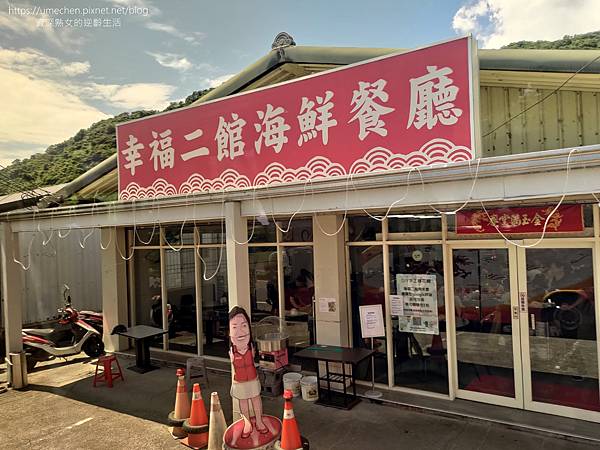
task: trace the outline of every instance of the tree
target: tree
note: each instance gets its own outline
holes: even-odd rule
[[[537,41],[520,41],[509,44],[501,48],[510,49],[600,49],[600,31],[596,31],[592,32],[573,36],[566,35],[562,39],[554,41],[545,41],[541,40]]]
[[[45,152],[35,154],[25,159],[15,160],[8,166],[0,170],[0,177],[8,182],[0,184],[0,194],[6,194],[39,187],[69,182],[96,165],[116,152],[116,124],[144,117],[159,112],[152,110],[143,110],[122,114],[94,123],[88,128],[79,130],[74,136],[61,143],[50,145]],[[189,105],[211,90],[207,89],[193,92],[182,101],[172,103],[164,111],[172,110]]]

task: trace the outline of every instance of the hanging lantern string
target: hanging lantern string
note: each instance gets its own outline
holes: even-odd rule
[[[202,258],[200,250],[201,251],[199,235],[198,238],[198,245],[196,245],[196,253],[203,265],[203,272],[202,276],[204,281],[209,281],[213,279],[219,273],[222,262],[223,255],[224,241],[224,220],[225,198],[225,188],[222,192],[221,209],[221,231],[219,251],[219,257],[218,261],[217,266],[213,274],[209,277],[207,277],[207,265],[206,261]],[[197,227],[195,227],[195,231],[197,234]]]
[[[155,214],[153,222],[153,226],[152,231],[149,238],[147,242],[141,239],[137,230],[136,221],[136,210],[135,203],[138,199],[133,199],[133,211],[134,233],[134,240],[137,239],[141,244],[146,245],[150,244],[154,237],[155,231],[157,227],[157,223],[160,219],[157,219]],[[157,205],[156,201],[156,197],[152,197],[152,210],[157,212],[160,208],[160,206],[155,206]],[[160,217],[160,214],[157,215]]]
[[[392,209],[399,203],[400,203],[406,199],[408,195],[410,184],[410,174],[416,169],[421,179],[422,187],[424,191],[424,181],[421,172],[418,167],[413,166],[409,169],[407,173],[406,186],[404,194],[402,197],[396,200],[388,207],[386,212],[384,216],[377,216],[373,215],[363,208],[361,208],[363,212],[369,216],[372,219],[382,222],[387,219]],[[354,174],[350,173],[350,180],[355,194],[358,194],[353,178]]]
[[[32,262],[31,253],[33,243],[36,238],[37,234],[33,233],[29,243],[27,247],[27,266],[21,261],[16,258],[15,253],[15,241],[14,236],[11,236],[12,244],[13,248],[12,250],[13,262],[17,263],[21,268],[25,271],[29,270]]]
[[[81,235],[79,239],[79,246],[83,249],[85,249],[85,246],[87,241],[96,230],[96,228],[92,227],[90,231],[86,234],[85,235],[83,229],[80,230]],[[97,188],[94,194],[92,206],[91,211],[91,215],[92,221],[93,223],[94,214],[96,205],[98,190]],[[83,235],[83,239],[81,238]]]
[[[303,208],[305,202],[306,194],[306,187],[309,182],[311,182],[311,178],[307,178],[304,183],[303,188],[303,193],[301,202],[299,207],[295,210],[291,216],[285,229],[279,226],[276,220],[273,212],[275,208],[274,207],[274,200],[271,195],[271,213],[270,211],[271,218],[277,229],[284,234],[290,232],[291,224],[295,217]],[[268,186],[264,186],[267,188],[268,190]]]
[[[430,208],[440,214],[453,215],[457,213],[466,207],[472,200],[473,193],[475,188],[475,186],[478,180],[481,158],[478,158],[476,167],[475,172],[470,190],[466,200],[460,207],[452,211],[442,211],[430,204]],[[472,173],[471,160],[468,161],[469,167],[469,172],[472,177]]]
[[[184,215],[184,219],[180,227],[179,233],[180,245],[178,248],[172,246],[167,237],[166,233],[164,233],[164,240],[168,247],[172,250],[176,252],[180,252],[184,247],[184,241],[183,236],[184,228],[187,222],[187,219]],[[185,194],[184,212],[188,210],[189,203],[188,203],[190,192]]]
[[[549,221],[554,214],[560,207],[566,197],[568,188],[570,169],[570,161],[572,154],[578,150],[577,148],[573,148],[568,154],[566,164],[566,172],[563,184],[562,194],[557,204],[548,216],[546,217],[540,238],[532,244],[523,244],[510,240],[499,228],[491,218],[483,202],[480,202],[483,209],[489,221],[496,230],[506,242],[520,248],[531,248],[540,244],[545,237]]]
[[[63,239],[70,235],[71,232],[73,228],[73,224],[70,220],[69,222],[69,226],[68,230],[64,236],[61,232],[61,229],[59,228],[57,233],[59,238]],[[68,210],[67,215],[67,219],[75,216],[76,214],[72,211],[74,211],[74,207],[72,207]]]
[[[345,199],[345,208],[342,222],[338,229],[334,233],[330,233],[323,228],[320,223],[318,219],[318,214],[315,213],[313,216],[316,223],[321,232],[326,235],[330,237],[336,236],[338,234],[343,230],[347,219],[348,208],[349,188],[350,178],[348,177],[346,178]],[[314,204],[314,190],[312,184],[312,179],[310,179],[311,187],[311,196]]]
[[[250,235],[246,241],[242,242],[237,240],[234,234],[233,233],[231,237],[234,242],[239,245],[247,245],[253,238],[255,233],[256,223],[256,214],[254,214],[253,217],[252,225],[252,229]],[[257,185],[254,185],[253,190],[252,207],[255,212],[256,210],[256,193]]]

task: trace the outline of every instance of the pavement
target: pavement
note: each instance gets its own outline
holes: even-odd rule
[[[165,424],[168,413],[173,409],[176,383],[175,368],[167,366],[145,374],[124,370],[125,381],[116,381],[112,389],[105,386],[92,388],[94,361],[84,357],[72,357],[67,362],[57,361],[44,364],[29,375],[29,387],[23,391],[10,390],[0,395],[0,449],[180,449],[184,448],[169,435]],[[518,430],[489,422],[448,417],[363,401],[350,411],[338,410],[295,399],[294,408],[301,432],[310,442],[310,448],[319,450],[456,449],[463,449],[578,450],[598,448],[592,444]],[[210,392],[215,391],[219,393],[227,422],[231,424],[230,375],[223,372],[209,371],[210,387],[202,392],[208,409]],[[283,410],[283,399],[263,397],[264,411],[281,418]],[[133,362],[119,356],[122,366],[128,366]],[[4,376],[0,367],[0,382]]]

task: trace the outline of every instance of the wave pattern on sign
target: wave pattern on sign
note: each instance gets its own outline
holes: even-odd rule
[[[270,164],[251,181],[247,176],[241,174],[233,169],[227,169],[218,178],[208,179],[199,174],[193,174],[178,189],[163,179],[157,179],[151,186],[144,188],[134,182],[127,185],[120,195],[121,200],[131,200],[164,196],[183,195],[202,192],[212,192],[227,189],[246,189],[254,186],[261,187],[278,184],[337,177],[352,174],[370,173],[380,171],[398,170],[408,167],[428,166],[436,164],[445,164],[455,162],[464,162],[473,158],[472,152],[468,147],[455,145],[450,141],[440,138],[429,141],[418,150],[407,154],[398,154],[388,149],[381,147],[376,147],[370,150],[360,159],[354,162],[347,173],[342,165],[322,156],[313,157],[305,166],[297,168],[288,168],[277,162]]]

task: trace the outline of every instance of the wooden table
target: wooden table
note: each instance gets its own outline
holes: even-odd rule
[[[354,348],[323,345],[314,345],[296,353],[295,356],[299,358],[310,359],[324,362],[326,370],[324,376],[318,373],[318,384],[319,398],[316,403],[321,405],[349,410],[353,407],[360,401],[356,395],[356,386],[354,376],[356,366],[361,362],[374,354],[373,350],[362,348]],[[330,363],[341,363],[342,373],[330,372]],[[333,391],[331,383],[341,383],[343,387],[343,392]],[[352,366],[351,374],[347,374],[345,368],[347,363]],[[321,387],[321,380],[327,384],[327,389]],[[348,393],[348,388],[352,388],[352,394]]]
[[[167,333],[168,331],[158,328],[145,325],[139,325],[128,328],[126,331],[118,332],[116,334],[133,339],[135,343],[136,359],[136,364],[127,368],[141,374],[159,368],[151,365],[149,348],[150,344],[150,340],[154,337]]]

